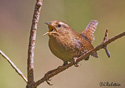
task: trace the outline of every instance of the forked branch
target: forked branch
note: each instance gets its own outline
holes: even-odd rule
[[[108,39],[108,29],[106,29],[105,36],[103,42],[104,44]],[[104,45],[103,48],[104,48],[106,53],[109,58],[110,58],[110,53],[107,48],[107,45]]]
[[[28,53],[27,66],[27,73],[28,71],[27,76],[28,77],[26,80],[26,78],[23,74],[14,64],[0,49],[0,54],[8,61],[15,70],[24,80],[27,84],[27,88],[35,88],[39,85],[45,81],[49,84],[51,83],[48,82],[50,78],[56,75],[65,70],[74,65],[74,63],[70,63],[64,66],[60,66],[53,70],[47,72],[44,77],[39,80],[35,82],[34,81],[34,51],[35,47],[36,35],[37,27],[40,15],[41,5],[42,7],[43,0],[37,0],[36,3],[33,17],[31,29],[29,41]],[[106,30],[105,36],[103,41],[102,43],[92,50],[80,56],[76,62],[77,63],[84,59],[90,55],[94,52],[95,52],[103,48],[105,49],[106,53],[108,56],[109,58],[110,56],[110,54],[108,50],[107,49],[107,45],[116,40],[124,36],[125,36],[125,32],[123,32],[107,40],[108,34],[108,30]]]

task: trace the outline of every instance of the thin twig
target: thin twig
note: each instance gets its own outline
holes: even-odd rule
[[[103,44],[104,43],[108,40],[108,29],[106,29],[105,36],[103,40]],[[104,45],[103,48],[104,48],[106,53],[109,58],[110,58],[110,52],[108,50],[106,45]]]
[[[36,87],[45,81],[49,80],[49,78],[50,78],[65,70],[74,65],[72,64],[74,63],[69,63],[69,64],[64,66],[60,66],[57,68],[46,73],[44,77],[39,80],[34,84]],[[125,32],[121,33],[109,39],[103,43],[99,45],[95,48],[92,50],[88,52],[83,55],[82,54],[80,58],[79,56],[79,59],[76,61],[78,62],[84,59],[90,55],[94,52],[95,52],[103,48],[103,46],[105,46],[118,39],[124,36],[125,36]]]
[[[27,70],[28,82],[28,86],[31,86],[34,82],[34,55],[35,43],[36,39],[37,27],[40,15],[41,8],[43,0],[37,0],[36,3],[33,17],[32,22],[32,24],[30,34],[29,42],[28,53],[27,66]]]
[[[108,29],[106,29],[105,36],[103,40],[103,42],[106,42],[108,38]]]
[[[0,49],[0,54],[6,59],[13,68],[14,70],[15,68],[15,70],[23,79],[27,84],[27,79],[26,78],[23,74],[16,66],[9,58],[7,55],[5,55]]]

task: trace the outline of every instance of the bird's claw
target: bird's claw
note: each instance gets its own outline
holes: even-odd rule
[[[78,63],[73,65],[76,67],[79,67],[80,65]]]
[[[74,65],[75,67],[79,67],[80,65],[77,63],[78,57],[74,57],[73,60]]]
[[[52,72],[50,71],[45,74],[46,81],[48,85],[52,86],[54,84],[52,84],[48,81],[52,81],[51,80],[48,75],[50,75],[48,74]]]
[[[47,79],[49,80],[46,80],[47,84],[51,86],[54,85],[49,82],[50,80],[51,82],[51,79]]]

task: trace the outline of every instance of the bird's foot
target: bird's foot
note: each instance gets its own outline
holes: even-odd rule
[[[68,63],[68,61],[64,61],[63,66],[67,65]]]
[[[74,57],[73,60],[73,62],[75,67],[79,67],[80,66],[77,61],[78,59],[78,57]]]
[[[89,60],[89,55],[86,59],[85,57],[85,61]]]
[[[45,74],[46,79],[46,83],[51,86],[54,85],[49,82],[50,81],[52,80],[49,78],[49,74],[52,72],[50,71]]]

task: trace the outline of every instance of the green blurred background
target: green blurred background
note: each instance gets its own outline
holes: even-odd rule
[[[57,67],[57,66],[62,65],[62,61],[56,58],[50,51],[48,47],[48,36],[42,36],[48,29],[44,22],[48,22],[52,20],[61,20],[69,24],[72,28],[78,32],[82,31],[87,25],[91,20],[98,20],[99,24],[95,33],[95,40],[93,44],[95,47],[102,42],[105,32],[106,28],[110,29],[109,30],[109,38],[124,31],[125,31],[125,0],[44,0],[37,31],[37,36],[35,52],[35,81],[43,77],[46,72]],[[51,83],[55,84],[52,86],[50,86],[45,82],[41,84],[38,88],[100,88],[99,83],[102,82],[112,82],[121,84],[120,88],[125,88],[125,39],[124,37],[108,45],[108,49],[111,54],[111,59],[108,58],[103,50],[98,51],[99,58],[98,59],[90,57],[89,61],[84,61],[80,62],[81,66],[77,68],[73,66],[65,71],[53,77]],[[16,65],[24,74],[26,77],[27,73],[27,52],[28,46],[29,36],[34,8],[36,0],[0,0],[0,48]],[[0,88],[25,88],[26,84],[22,79],[12,68],[4,58],[0,55]],[[109,88],[114,88],[113,86]]]

